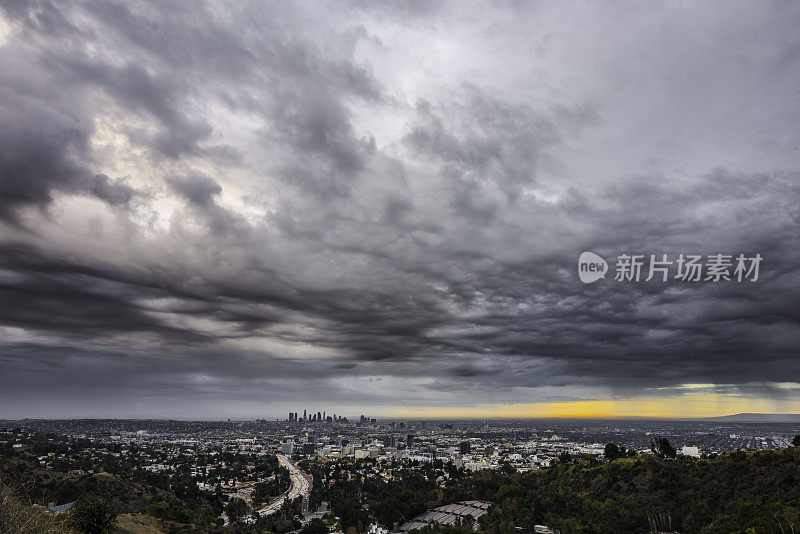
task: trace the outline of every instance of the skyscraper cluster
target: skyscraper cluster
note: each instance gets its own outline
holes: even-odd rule
[[[307,410],[304,410],[301,418],[299,412],[289,412],[288,418],[288,422],[302,422],[306,423],[329,422],[327,423],[336,422],[342,422],[347,421],[347,418],[335,415],[335,413],[329,417],[325,411],[323,411],[309,414]]]

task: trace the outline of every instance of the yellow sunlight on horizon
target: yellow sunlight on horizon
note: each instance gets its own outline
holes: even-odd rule
[[[444,418],[527,418],[550,417],[579,418],[685,418],[712,417],[743,413],[799,413],[800,407],[797,398],[785,399],[745,397],[732,394],[702,393],[692,393],[679,395],[651,397],[645,396],[604,400],[546,403],[486,404],[461,407],[426,407],[416,408],[410,407],[396,408],[390,412],[392,417]]]

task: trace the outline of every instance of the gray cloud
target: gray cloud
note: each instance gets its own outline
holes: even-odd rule
[[[57,408],[60,415],[92,415],[93,399],[107,399],[105,415],[127,415],[131,399],[146,415],[158,415],[158,405],[140,400],[148,395],[172,406],[168,415],[241,414],[283,413],[289,396],[350,408],[580,400],[675,391],[687,382],[725,384],[723,390],[786,398],[774,385],[798,375],[800,173],[795,30],[799,12],[746,4],[749,17],[722,16],[709,5],[597,10],[587,4],[503,7],[477,4],[195,4],[34,2],[4,5],[0,46],[0,213],[0,330],[0,396],[12,416],[47,415],[57,396],[76,395],[74,408]],[[579,283],[574,264],[585,249],[613,260],[618,254],[760,254],[765,258],[758,283]]]
[[[56,75],[39,65],[32,53],[7,43],[0,51],[0,64],[8,75],[3,77],[2,86],[3,100],[0,104],[0,118],[5,126],[0,140],[0,218],[9,221],[17,220],[19,208],[25,206],[45,207],[51,202],[54,191],[91,195],[115,205],[127,204],[137,192],[125,183],[91,171],[90,164],[89,139],[94,130],[86,100],[68,87],[63,87]]]
[[[211,178],[202,174],[198,174],[186,177],[180,177],[168,180],[172,188],[192,204],[202,207],[208,207],[213,201],[214,197],[219,195],[222,190],[221,186]]]

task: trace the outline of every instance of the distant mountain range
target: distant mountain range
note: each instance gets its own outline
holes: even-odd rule
[[[787,414],[765,413],[739,413],[730,415],[706,418],[698,418],[693,420],[728,422],[743,422],[766,423],[800,423],[800,414]]]

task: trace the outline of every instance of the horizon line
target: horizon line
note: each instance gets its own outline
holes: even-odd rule
[[[722,415],[691,417],[648,416],[575,415],[523,416],[494,416],[480,417],[458,416],[429,417],[419,416],[400,417],[396,416],[388,417],[367,417],[379,421],[402,421],[406,420],[421,421],[466,421],[509,420],[551,420],[555,419],[574,420],[627,420],[650,421],[702,421],[739,416],[793,416],[800,417],[800,413],[792,412],[737,412]],[[80,421],[103,420],[130,421],[165,421],[188,422],[255,422],[259,421],[280,422],[289,422],[284,418],[278,417],[234,418],[207,418],[147,417],[113,416],[76,416],[74,417],[42,417],[0,418],[0,421]],[[348,422],[360,422],[360,420],[348,418]],[[326,421],[313,421],[315,423],[329,423]]]

